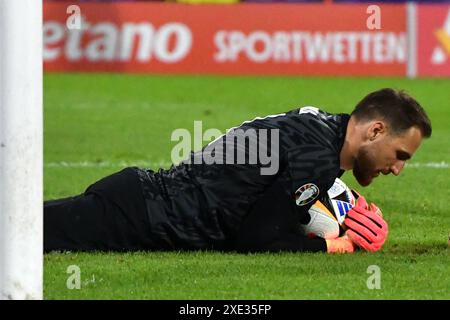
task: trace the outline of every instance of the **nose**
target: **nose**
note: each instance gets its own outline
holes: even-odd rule
[[[403,169],[405,164],[405,161],[397,161],[392,167],[391,165],[390,171],[396,176],[398,176]]]

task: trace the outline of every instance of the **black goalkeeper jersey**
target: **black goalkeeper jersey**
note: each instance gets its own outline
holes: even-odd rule
[[[235,248],[237,238],[244,238],[240,232],[251,233],[255,227],[270,233],[281,233],[270,237],[275,243],[251,247],[257,250],[276,250],[280,249],[305,250],[324,250],[324,240],[320,244],[306,243],[300,234],[296,234],[298,224],[309,220],[308,210],[317,199],[323,196],[341,174],[339,154],[344,141],[349,114],[330,114],[313,107],[305,107],[280,114],[245,122],[209,144],[200,151],[191,153],[188,159],[166,170],[161,169],[157,172],[147,169],[137,169],[146,201],[152,234],[160,248],[205,249],[226,249]],[[274,202],[284,202],[281,207]],[[285,235],[293,230],[293,235]],[[282,225],[289,225],[284,230]]]

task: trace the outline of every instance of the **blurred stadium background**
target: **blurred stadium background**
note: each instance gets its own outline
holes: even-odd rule
[[[381,207],[390,225],[390,236],[384,250],[375,254],[358,253],[350,256],[331,256],[316,254],[278,254],[244,255],[204,252],[200,253],[72,254],[51,253],[45,256],[45,299],[100,298],[165,299],[450,299],[450,276],[448,241],[450,218],[448,214],[450,146],[448,139],[450,132],[450,1],[334,1],[256,0],[88,1],[45,0],[44,5],[44,138],[44,191],[46,200],[80,193],[93,181],[129,165],[156,168],[171,166],[171,132],[179,127],[193,130],[194,120],[203,120],[203,129],[218,128],[223,131],[255,116],[280,113],[302,105],[313,105],[331,112],[350,112],[357,101],[368,92],[386,86],[405,89],[419,99],[430,114],[434,127],[433,134],[399,178],[384,177],[362,192]],[[69,290],[66,285],[69,265],[79,265],[83,278],[81,290]],[[381,290],[370,290],[367,286],[367,267],[378,265],[382,271]],[[359,188],[350,173],[343,178],[351,187]]]

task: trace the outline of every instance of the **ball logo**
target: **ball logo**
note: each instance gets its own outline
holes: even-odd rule
[[[311,183],[307,183],[299,188],[295,193],[296,199],[296,204],[299,206],[303,206],[313,201],[319,194],[319,189],[315,184]]]

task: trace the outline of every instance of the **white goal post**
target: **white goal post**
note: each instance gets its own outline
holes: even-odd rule
[[[0,0],[0,299],[43,299],[43,144],[42,74],[42,0]]]

